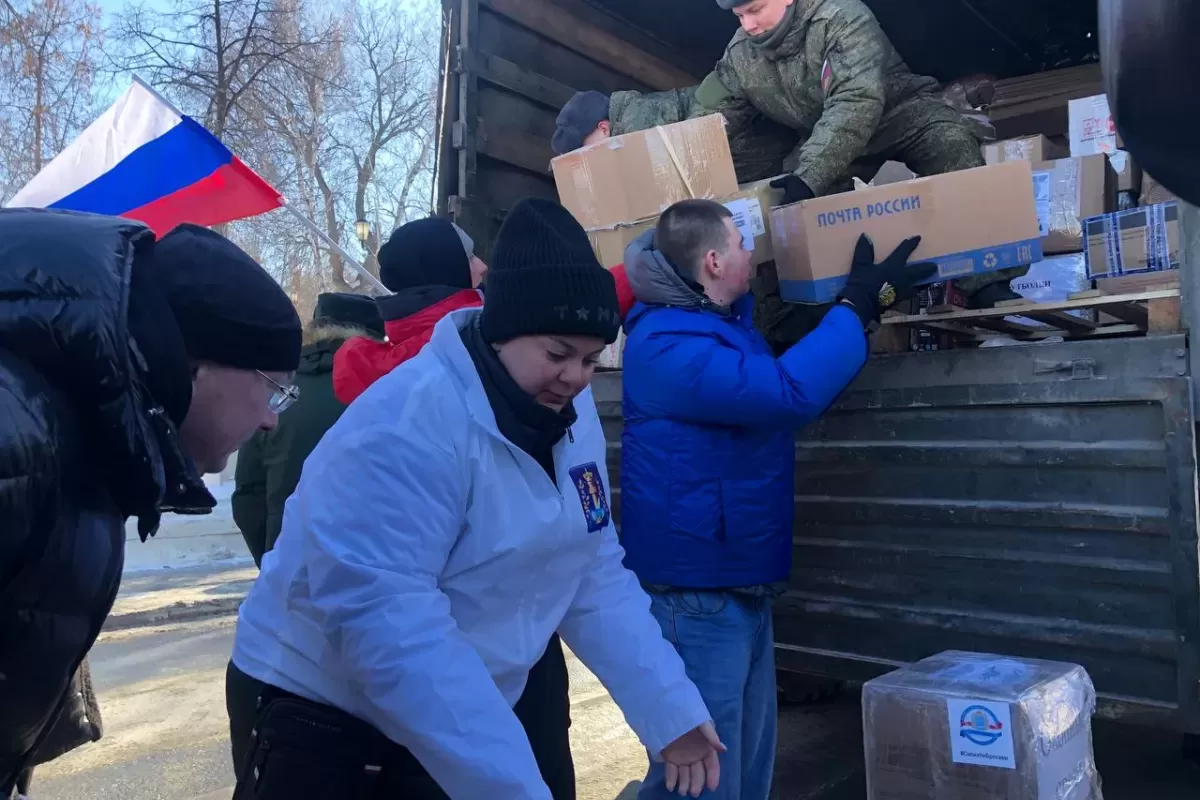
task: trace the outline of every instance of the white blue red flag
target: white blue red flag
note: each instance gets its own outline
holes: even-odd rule
[[[285,203],[279,192],[242,162],[211,133],[190,117],[181,114],[149,87],[136,80],[122,96],[8,202],[8,207],[31,207],[70,210],[120,216],[144,222],[160,236],[183,222],[209,226],[258,215],[280,207]]]

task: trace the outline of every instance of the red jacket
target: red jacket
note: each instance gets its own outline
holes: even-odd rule
[[[431,338],[434,326],[447,314],[460,309],[482,306],[482,297],[478,291],[469,288],[453,294],[408,316],[384,322],[388,341],[381,342],[365,337],[355,337],[347,341],[335,354],[333,380],[335,394],[341,403],[349,404],[380,378],[418,353]]]
[[[385,332],[389,341],[381,342],[365,337],[353,337],[337,350],[334,359],[333,385],[336,397],[341,402],[348,405],[376,381],[401,364],[415,356],[430,341],[435,324],[451,311],[482,306],[482,297],[478,291],[472,289],[460,291],[407,316],[385,322]],[[635,301],[622,264],[611,269],[616,282],[619,308],[623,320]]]

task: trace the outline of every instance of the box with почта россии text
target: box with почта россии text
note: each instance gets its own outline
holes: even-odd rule
[[[919,234],[923,238],[911,261],[936,263],[939,271],[927,281],[932,283],[1029,264],[1042,259],[1038,214],[1034,199],[1032,169],[1030,162],[1015,161],[821,197],[774,209],[771,214],[771,234],[782,299],[793,302],[820,303],[832,301],[845,284],[857,240],[864,232],[873,240],[877,259],[883,259],[906,238]]]

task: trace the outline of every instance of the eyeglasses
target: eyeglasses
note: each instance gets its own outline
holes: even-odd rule
[[[293,404],[299,397],[299,388],[293,385],[285,386],[260,370],[255,371],[275,389],[269,401],[269,409],[276,414],[280,414]]]

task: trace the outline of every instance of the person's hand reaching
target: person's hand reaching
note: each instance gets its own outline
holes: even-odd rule
[[[784,195],[780,205],[787,205],[806,200],[814,199],[815,194],[805,182],[796,175],[785,175],[770,182],[769,187],[783,191]]]
[[[676,791],[681,796],[699,797],[703,790],[715,791],[718,787],[720,778],[719,754],[726,752],[726,747],[722,744],[712,722],[706,722],[669,744],[661,753],[665,768],[665,786],[668,791]]]
[[[869,237],[863,233],[857,242],[847,283],[837,298],[854,309],[866,328],[878,322],[882,312],[899,302],[914,297],[918,285],[935,274],[937,266],[929,263],[908,264],[908,260],[922,241],[919,236],[906,239],[882,262],[876,263],[874,245]]]

